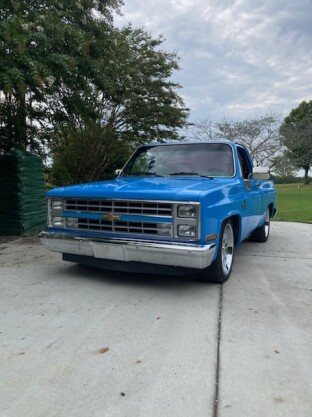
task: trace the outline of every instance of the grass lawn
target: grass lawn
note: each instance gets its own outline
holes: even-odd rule
[[[312,223],[312,184],[307,185],[299,184],[277,184],[275,185],[277,192],[277,214],[274,218],[274,220],[281,221],[288,221],[299,222]]]

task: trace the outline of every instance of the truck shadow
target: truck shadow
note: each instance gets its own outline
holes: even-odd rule
[[[154,288],[183,289],[190,287],[208,285],[216,286],[216,284],[207,283],[202,280],[199,275],[194,273],[176,276],[176,275],[155,274],[149,273],[125,272],[115,271],[99,268],[76,264],[70,265],[66,264],[66,268],[62,268],[62,274],[77,280],[89,280],[111,284],[115,286],[149,287]]]

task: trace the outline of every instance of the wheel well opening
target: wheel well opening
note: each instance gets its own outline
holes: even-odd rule
[[[230,219],[232,221],[234,232],[234,240],[235,246],[238,242],[240,226],[240,219],[238,215],[237,215],[230,217]]]
[[[270,218],[272,218],[273,217],[275,213],[273,213],[273,204],[270,204],[268,207],[270,214]]]

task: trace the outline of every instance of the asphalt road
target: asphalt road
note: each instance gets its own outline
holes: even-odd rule
[[[135,275],[95,270],[63,262],[60,255],[45,251],[36,238],[24,238],[0,243],[0,417],[233,417],[312,417],[312,225],[273,222],[269,241],[264,244],[246,242],[237,250],[231,279],[223,286],[205,283],[188,278]]]

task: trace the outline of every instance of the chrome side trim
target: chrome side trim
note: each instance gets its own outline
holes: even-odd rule
[[[150,241],[146,241],[131,239],[107,239],[87,238],[70,236],[60,233],[44,231],[39,234],[43,245],[46,249],[56,252],[87,256],[97,258],[114,260],[128,262],[132,261],[171,266],[178,266],[188,268],[204,269],[210,265],[214,258],[216,247],[214,243],[206,245],[199,245],[180,243],[161,243]]]

